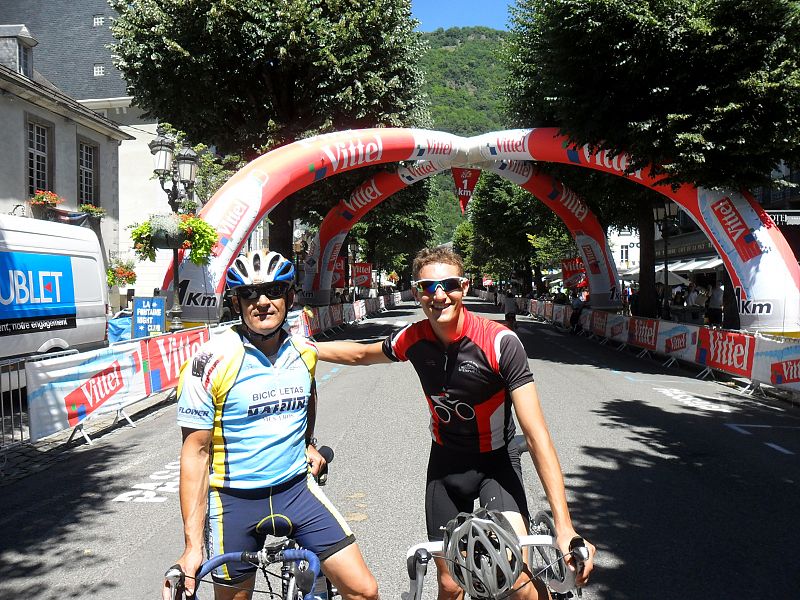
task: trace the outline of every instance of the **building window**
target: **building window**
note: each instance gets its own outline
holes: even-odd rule
[[[79,204],[90,204],[97,205],[96,182],[97,184],[97,147],[81,142],[78,151],[78,164],[79,168],[78,177],[78,200]]]
[[[49,170],[51,159],[50,153],[52,148],[50,128],[34,122],[28,122],[28,159],[27,163],[28,173],[28,193],[31,198],[37,190],[50,190],[50,183]]]
[[[104,76],[105,72],[105,68],[104,65],[100,64],[95,64],[94,67],[93,73],[95,77],[99,77]]]
[[[32,79],[32,49],[20,43],[18,43],[18,56],[19,72],[23,75],[31,79]]]
[[[93,20],[93,27],[102,27],[104,24],[105,19],[104,15],[94,15]]]
[[[622,262],[628,262],[629,258],[629,248],[626,246],[622,246],[620,249],[620,258]]]

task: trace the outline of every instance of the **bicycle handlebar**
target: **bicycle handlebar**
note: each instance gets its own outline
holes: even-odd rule
[[[202,579],[212,571],[223,564],[230,562],[245,562],[259,566],[265,566],[277,562],[294,562],[307,561],[308,569],[295,573],[295,577],[298,587],[304,594],[304,600],[314,600],[313,590],[320,572],[320,561],[314,553],[305,549],[294,549],[288,548],[274,553],[261,551],[257,552],[231,552],[213,557],[203,563],[195,576],[196,583],[195,593]],[[173,588],[177,590],[182,589],[185,575],[179,565],[174,565],[165,574],[165,578],[170,581]]]

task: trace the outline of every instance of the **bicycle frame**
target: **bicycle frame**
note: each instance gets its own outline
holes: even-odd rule
[[[550,535],[528,535],[518,537],[522,550],[528,549],[526,563],[534,576],[543,580],[552,591],[561,594],[565,594],[575,589],[575,573],[570,569],[566,567],[562,553],[557,545],[555,537]],[[412,546],[407,553],[407,567],[410,580],[408,600],[421,600],[428,564],[435,555],[440,556],[444,554],[443,542],[428,542]],[[547,561],[547,555],[553,558]]]

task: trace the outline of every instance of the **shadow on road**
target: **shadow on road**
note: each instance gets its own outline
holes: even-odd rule
[[[626,558],[619,565],[598,569],[592,587],[603,597],[621,599],[664,598],[731,598],[743,596],[785,598],[795,597],[800,586],[800,573],[794,560],[787,560],[787,550],[796,546],[797,516],[800,509],[796,481],[797,471],[796,458],[737,447],[743,438],[720,426],[718,414],[671,412],[632,399],[614,399],[595,410],[603,426],[621,430],[633,449],[624,451],[600,447],[583,447],[584,452],[603,463],[602,467],[586,468],[566,482],[580,509],[581,528],[589,538],[599,541],[598,552]],[[776,462],[777,474],[771,473],[763,479],[780,482],[767,490],[761,482],[765,462]],[[757,407],[749,409],[740,405],[735,418],[744,419],[764,417]],[[766,577],[760,583],[753,576],[760,573]]]

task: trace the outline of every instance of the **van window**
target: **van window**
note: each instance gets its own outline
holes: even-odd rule
[[[100,282],[100,286],[96,283],[103,270],[95,259],[86,257],[72,257],[73,273],[74,282],[83,284],[75,286],[75,299],[76,303],[92,302],[99,302],[103,300],[101,285],[106,285],[105,281]]]

